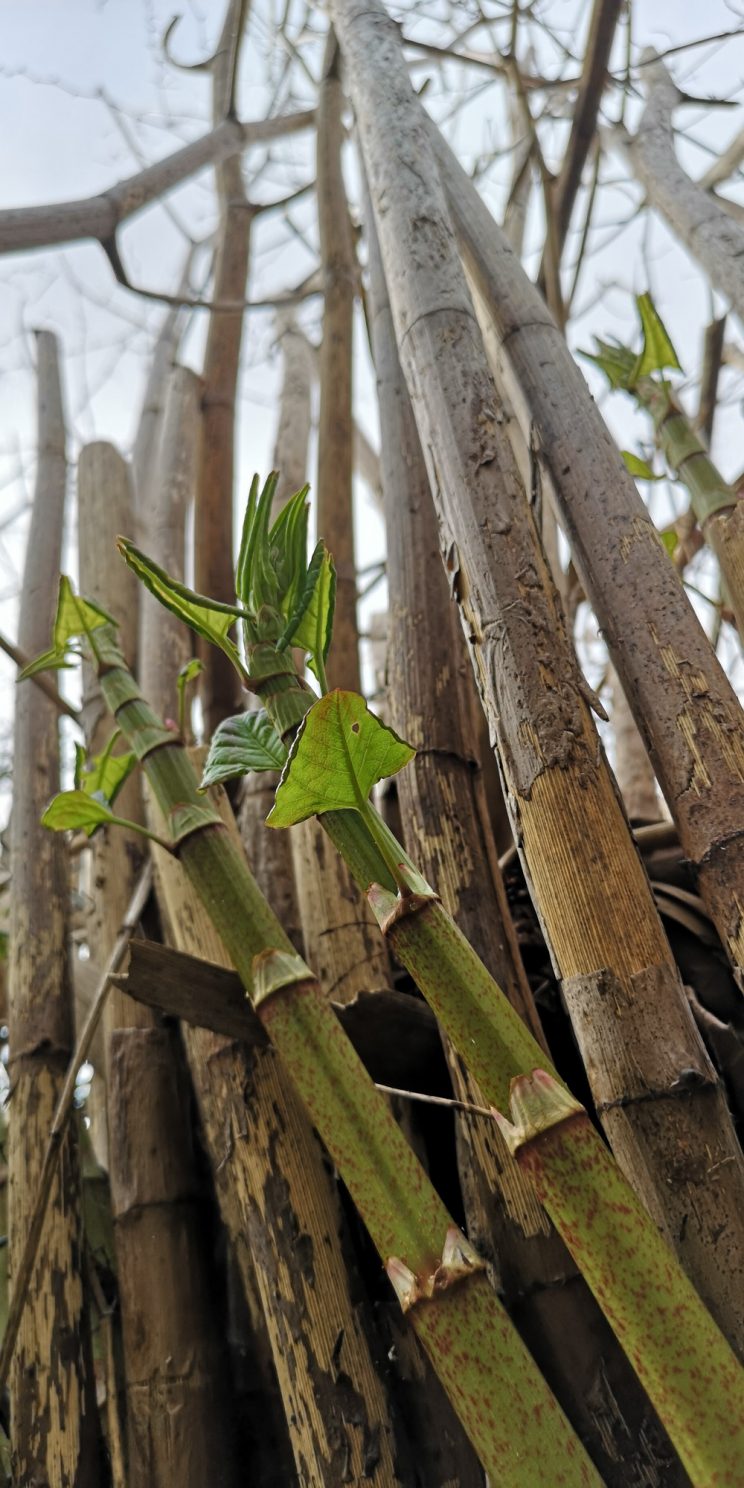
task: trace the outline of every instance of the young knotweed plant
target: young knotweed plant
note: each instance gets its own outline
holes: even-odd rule
[[[490,1285],[482,1261],[454,1223],[350,1043],[331,1006],[261,894],[216,807],[200,791],[183,740],[151,711],[123,659],[114,626],[81,600],[76,600],[74,621],[57,637],[50,664],[57,666],[80,640],[95,667],[103,699],[143,770],[166,825],[162,844],[177,856],[227,949],[257,1016],[280,1055],[369,1230],[400,1301],[442,1381],[489,1476],[510,1488],[521,1488],[526,1464],[536,1488],[599,1488],[600,1479]],[[86,813],[93,797],[77,789],[57,797],[44,816],[47,824],[58,828],[94,825]]]
[[[316,814],[368,899],[397,957],[408,969],[496,1113],[510,1110],[511,1122],[498,1118],[508,1145],[524,1169],[632,1361],[695,1483],[735,1483],[744,1446],[744,1379],[731,1350],[581,1108],[566,1091],[514,1009],[373,806],[369,794],[378,781],[404,767],[415,751],[371,713],[361,695],[327,688],[324,666],[331,638],[335,579],[332,560],[321,542],[306,562],[307,487],[293,496],[271,528],[268,521],[277,478],[272,475],[260,495],[254,480],[245,519],[237,571],[235,606],[219,605],[175,582],[129,542],[119,541],[123,557],[164,605],[231,655],[245,684],[265,705],[258,711],[229,719],[214,733],[201,787],[256,769],[283,769],[268,826],[287,827]],[[403,1267],[387,1268],[405,1306],[415,1281]],[[321,695],[296,671],[295,649],[305,652]],[[735,1443],[725,1432],[732,1418],[742,1421]],[[622,1222],[624,1244],[613,1246],[612,1235]],[[227,632],[237,623],[241,651]],[[654,1300],[650,1311],[640,1304],[640,1295]],[[703,1376],[711,1387],[700,1394]]]
[[[605,373],[612,388],[627,392],[652,420],[656,444],[663,454],[667,469],[687,487],[693,514],[703,536],[718,559],[722,577],[740,632],[744,635],[744,509],[739,491],[722,477],[684,410],[666,372],[682,370],[674,347],[648,293],[638,297],[642,344],[638,355],[625,346],[597,340],[595,354],[582,353]],[[647,481],[663,479],[647,461],[629,452],[622,452],[627,468],[635,477]],[[666,548],[673,557],[679,539],[674,525],[660,534]]]

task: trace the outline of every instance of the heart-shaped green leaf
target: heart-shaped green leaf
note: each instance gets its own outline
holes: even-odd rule
[[[118,549],[128,565],[161,603],[196,632],[225,652],[241,676],[245,675],[237,648],[227,633],[243,612],[239,607],[212,600],[193,591],[170,576],[128,540],[120,537],[117,541]]]
[[[676,352],[649,293],[645,293],[637,298],[637,305],[641,321],[643,340],[642,350],[634,365],[630,380],[631,387],[642,377],[667,369],[682,370]]]
[[[239,714],[223,721],[214,733],[205,764],[200,790],[250,771],[279,770],[287,761],[286,747],[264,709]]]
[[[41,818],[42,825],[54,831],[83,830],[89,837],[100,825],[114,825],[123,827],[160,844],[164,848],[171,851],[171,844],[141,825],[116,815],[104,801],[81,790],[77,789],[56,795],[46,809]]]
[[[266,821],[273,827],[286,827],[322,812],[351,809],[363,812],[373,786],[380,780],[397,772],[414,757],[415,750],[370,712],[363,698],[355,693],[337,689],[325,695],[308,712],[298,732],[278,788],[274,806]]]
[[[50,829],[59,831],[77,829],[83,829],[89,834],[102,824],[120,821],[104,802],[90,795],[83,790],[79,789],[61,793],[54,797],[41,818],[42,824]]]

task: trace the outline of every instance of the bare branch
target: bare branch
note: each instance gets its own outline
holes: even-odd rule
[[[702,369],[698,412],[695,425],[706,447],[710,447],[717,403],[718,385],[724,347],[724,338],[727,318],[725,315],[710,322],[705,330]]]
[[[93,238],[103,245],[111,242],[122,224],[151,203],[207,166],[216,165],[240,153],[250,145],[275,139],[312,127],[315,121],[315,110],[307,110],[284,116],[242,123],[228,117],[205,135],[136,174],[91,197],[39,206],[14,208],[0,212],[0,255]]]
[[[552,192],[552,210],[555,218],[558,253],[562,253],[583,171],[595,133],[599,107],[608,76],[608,63],[622,6],[622,0],[594,0],[592,15],[581,81],[575,105],[572,126],[564,158]],[[546,261],[544,255],[540,275],[541,281],[546,273]]]
[[[45,673],[36,673],[29,680],[33,681],[44,693],[61,713],[80,723],[80,711],[62,697],[54,683]],[[19,670],[27,666],[31,658],[0,632],[0,649],[15,663]]]
[[[707,274],[712,286],[729,298],[739,314],[744,316],[744,231],[731,217],[719,201],[690,178],[680,165],[674,149],[672,114],[683,98],[667,70],[657,58],[644,57],[648,70],[648,101],[636,133],[631,139],[621,128],[609,132],[609,142],[619,145],[637,180],[645,189],[649,203],[662,217]]]

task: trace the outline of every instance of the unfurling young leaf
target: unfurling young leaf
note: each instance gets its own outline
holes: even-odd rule
[[[195,592],[171,577],[127,539],[119,538],[116,543],[119,551],[131,569],[161,603],[197,633],[223,650],[243,679],[245,675],[236,645],[227,634],[237,619],[245,615],[241,608],[210,599]]]
[[[595,338],[596,353],[582,351],[578,354],[604,371],[612,388],[626,390],[630,387],[630,380],[636,360],[632,352],[624,347]]]
[[[272,506],[278,480],[278,472],[271,472],[262,491],[258,495],[258,475],[254,476],[244,519],[236,576],[236,592],[241,603],[254,614],[264,606],[275,607],[279,605],[280,585],[271,557],[269,537],[269,525]]]
[[[283,742],[264,709],[239,714],[223,721],[214,733],[205,764],[200,790],[251,771],[278,770],[287,762],[287,752]]]
[[[116,820],[113,812],[105,803],[91,796],[81,789],[57,794],[43,813],[41,820],[43,825],[53,830],[83,829],[89,836],[98,826]]]
[[[179,735],[185,739],[186,703],[186,690],[189,684],[199,676],[204,671],[204,664],[197,658],[192,658],[179,669],[177,680],[178,708],[178,723]]]
[[[293,613],[308,570],[307,551],[307,538],[309,509],[308,500],[309,486],[305,485],[288,500],[276,520],[269,534],[269,549],[279,584],[281,612],[287,618]]]
[[[630,381],[631,387],[642,377],[667,369],[682,370],[676,352],[654,305],[650,294],[644,293],[637,298],[637,303],[643,335],[642,349],[634,365]]]
[[[60,578],[57,608],[54,625],[52,647],[26,666],[19,674],[18,682],[47,669],[60,669],[71,665],[66,658],[71,649],[71,642],[108,624],[115,625],[113,617],[99,605],[76,594],[68,577],[63,574]]]
[[[337,689],[328,693],[311,708],[301,725],[287,761],[267,823],[273,827],[286,827],[322,812],[352,809],[364,813],[372,787],[380,780],[397,772],[414,757],[415,750],[370,712],[363,698],[355,693]]]
[[[332,557],[321,539],[313,553],[296,606],[278,643],[281,648],[291,643],[309,653],[309,665],[325,692],[326,688],[324,665],[331,642],[335,604],[336,574]]]

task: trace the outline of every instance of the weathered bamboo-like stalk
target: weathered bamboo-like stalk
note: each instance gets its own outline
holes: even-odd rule
[[[125,1360],[128,1438],[128,1482],[131,1488],[172,1488],[173,1483],[201,1485],[213,1480],[216,1469],[227,1486],[235,1481],[224,1354],[202,1214],[205,1200],[197,1180],[189,1119],[189,1092],[173,1030],[152,1027],[114,1029],[110,1039],[110,1124],[112,1156],[111,1186]]]
[[[303,331],[299,328],[291,315],[285,314],[277,323],[277,338],[282,354],[283,372],[275,446],[274,464],[280,475],[275,498],[277,507],[306,484],[308,451],[312,421],[312,393],[314,377],[314,351]]]
[[[244,315],[242,308],[229,312],[211,311],[203,366],[202,441],[198,476],[194,534],[196,585],[201,591],[227,601],[232,594],[233,576],[232,567],[235,415]],[[245,192],[240,156],[234,156],[219,163],[216,173],[220,213],[220,225],[212,295],[215,302],[239,302],[245,299],[253,210]],[[212,114],[215,127],[232,112],[235,78],[248,0],[230,0],[212,63]],[[223,654],[208,647],[201,652],[205,670],[200,683],[206,729],[210,737],[219,723],[237,710],[239,699],[235,675]]]
[[[209,1463],[219,1460],[228,1485],[234,1468],[225,1357],[218,1327],[203,1206],[191,1138],[188,1084],[176,1033],[163,1030],[152,1017],[144,1029],[141,1016],[110,1036],[113,1064],[109,1113],[112,1137],[112,1180],[128,1407],[129,1476],[132,1485],[202,1484],[209,1475]],[[156,463],[149,476],[147,522],[151,539],[167,562],[182,565],[187,511],[193,498],[200,434],[200,379],[187,368],[172,367],[159,423]],[[140,676],[145,687],[158,686],[160,702],[173,727],[178,714],[176,677],[191,653],[191,637],[184,626],[163,623],[163,613],[149,594],[142,596],[139,623]],[[147,1323],[151,1312],[157,1312],[157,1327]],[[126,1017],[134,1004],[127,998]]]
[[[633,137],[616,128],[609,135],[610,142],[619,146],[635,178],[645,189],[649,205],[658,212],[703,270],[712,286],[728,298],[740,316],[744,314],[744,229],[709,190],[691,179],[678,161],[674,146],[672,115],[683,98],[663,62],[653,60],[653,51],[643,53],[643,78],[647,88],[647,103]]]
[[[73,1045],[73,1011],[67,941],[67,881],[64,842],[45,833],[39,818],[51,795],[59,789],[58,712],[39,688],[19,688],[16,700],[14,736],[15,771],[10,836],[12,875],[10,890],[9,1011],[10,1038],[9,1225],[11,1290],[33,1212],[50,1127]],[[53,1488],[97,1488],[100,1472],[97,1418],[82,1280],[81,1180],[75,1128],[66,1132],[30,1282],[9,1380],[13,1474],[17,1488],[43,1483]],[[47,646],[54,614],[56,578],[60,566],[67,475],[65,425],[55,336],[46,331],[38,333],[38,471],[21,595],[18,638],[21,649],[32,655]]]
[[[148,601],[117,560],[116,536],[131,525],[133,502],[129,471],[125,462],[113,445],[98,442],[85,446],[80,453],[77,476],[79,568],[81,587],[92,599],[122,617],[121,646],[132,669],[136,668],[140,603]],[[146,852],[141,838],[134,832],[99,832],[90,844],[86,930],[92,965],[104,966],[115,940]],[[91,1095],[99,1081],[106,1087],[109,1033],[116,1027],[152,1027],[153,1019],[146,1011],[112,987],[103,1014],[100,1039],[91,1056],[96,1070]],[[94,668],[84,666],[83,726],[88,756],[101,752],[111,733],[111,721],[103,701]],[[124,785],[119,801],[121,815],[134,822],[144,820],[140,781],[134,776]]]
[[[695,432],[686,414],[666,383],[654,378],[643,378],[629,390],[653,420],[656,440],[669,466],[686,487],[698,525],[719,563],[722,580],[735,615],[740,636],[744,636],[744,503],[741,492],[727,483],[709,456],[705,445]]]
[[[343,91],[340,79],[340,57],[335,36],[330,31],[325,49],[318,107],[317,161],[317,204],[324,297],[323,327],[319,358],[320,396],[317,484],[317,531],[331,542],[337,571],[336,622],[330,676],[331,685],[359,692],[360,678],[356,617],[356,583],[352,497],[353,455],[352,377],[353,315],[357,281],[357,266],[342,169],[343,121]]]
[[[154,549],[161,555],[163,563],[179,574],[183,570],[185,536],[188,513],[194,502],[197,488],[196,480],[203,439],[202,380],[187,367],[174,366],[170,375],[160,433],[155,480],[149,512],[149,527]],[[161,608],[148,592],[141,596],[139,665],[138,676],[144,689],[152,693],[156,688],[160,707],[167,720],[177,727],[179,714],[177,678],[180,670],[191,656],[193,639],[186,627],[175,622],[165,624]]]
[[[387,574],[391,623],[388,648],[390,723],[420,751],[398,780],[398,793],[407,845],[426,878],[437,886],[445,906],[540,1042],[543,1035],[522,965],[490,831],[484,816],[475,735],[474,686],[465,644],[438,555],[438,541],[428,479],[408,393],[401,370],[373,221],[365,205],[365,222],[370,278],[370,319],[380,407],[382,472],[387,536]],[[643,1480],[670,1485],[680,1471],[638,1384],[573,1261],[549,1223],[528,1183],[520,1188],[496,1128],[461,1117],[458,1147],[469,1235],[494,1266],[505,1301],[545,1375],[585,1443],[608,1486]],[[448,1056],[456,1097],[482,1107],[484,1097],[451,1047]]]
[[[654,774],[642,739],[636,725],[616,671],[610,666],[610,686],[612,698],[611,717],[615,748],[614,772],[629,819],[635,823],[656,821],[659,817],[659,805],[657,799]]]
[[[148,499],[157,475],[158,452],[166,399],[171,372],[177,361],[180,342],[185,322],[184,306],[176,305],[170,307],[165,314],[153,347],[131,457],[132,477],[137,518],[136,529],[144,541],[149,541],[148,510]],[[196,245],[190,244],[183,263],[176,295],[188,295]]]
[[[440,531],[440,546],[470,639],[479,687],[505,776],[510,810],[533,892],[601,1115],[616,1154],[729,1336],[744,1346],[744,1220],[744,1166],[721,1087],[690,1016],[687,1002],[585,700],[585,692],[509,446],[499,424],[498,403],[460,266],[428,131],[409,84],[397,32],[376,0],[333,0],[332,17],[343,50],[373,202],[401,357],[428,466]],[[394,923],[396,951],[410,934],[407,915]],[[668,1033],[662,1050],[654,1034],[660,1020]],[[711,1171],[710,1154],[715,1150],[724,1166]]]
[[[296,954],[257,888],[217,813],[196,794],[196,779],[181,745],[143,702],[108,629],[95,633],[95,648],[108,705],[142,761],[150,785],[168,825],[177,856],[198,893],[271,1038],[359,1208],[401,1300],[487,1471],[514,1488],[522,1483],[525,1455],[538,1432],[542,1443],[529,1458],[534,1484],[598,1483],[597,1476],[499,1306],[476,1256],[454,1226],[352,1049],[307,967]],[[496,1405],[505,1389],[509,1400],[508,1423]]]
[[[515,253],[520,257],[522,252],[533,176],[532,161],[533,150],[530,121],[526,116],[525,101],[514,89],[510,89],[508,103],[509,124],[512,148],[511,184],[504,214],[504,231]]]
[[[440,135],[430,128],[498,388],[516,412],[545,483],[551,489],[584,587],[591,601],[687,856],[697,875],[701,894],[734,965],[744,965],[744,830],[744,756],[740,707],[659,541],[648,514],[561,335],[542,300],[515,259],[488,210]]]
[[[291,828],[291,845],[305,956],[318,970],[318,978],[330,998],[339,1003],[351,1003],[360,992],[370,992],[390,985],[389,957],[366,901],[360,899],[348,868],[314,819]],[[269,801],[263,820],[271,807]]]

